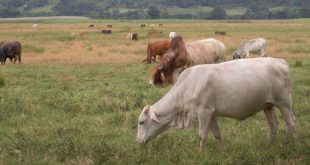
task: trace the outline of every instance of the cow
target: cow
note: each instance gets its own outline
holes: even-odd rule
[[[90,28],[94,28],[96,26],[94,24],[90,24],[89,27]]]
[[[102,30],[101,32],[104,34],[112,34],[112,30]]]
[[[0,60],[1,64],[5,64],[7,58],[9,58],[12,63],[13,61],[14,65],[17,60],[18,60],[19,65],[21,61],[22,46],[20,42],[16,41],[11,41],[13,42],[1,42],[0,45]]]
[[[162,57],[167,51],[170,47],[170,41],[168,40],[160,40],[162,41],[151,42],[153,43],[148,43],[147,50],[147,56],[145,60],[143,61],[147,61],[148,64],[150,64],[152,60],[155,61],[156,61],[156,56],[159,56],[160,60]]]
[[[128,33],[127,36],[127,38],[131,41],[138,41],[138,33]]]
[[[243,120],[263,110],[269,126],[269,142],[272,143],[275,139],[279,124],[277,118],[274,107],[278,107],[282,114],[289,132],[295,140],[297,137],[295,126],[295,117],[292,110],[292,102],[290,76],[289,65],[282,59],[278,59],[277,58],[257,58],[236,60],[215,64],[209,64],[193,66],[184,71],[169,92],[153,105],[144,107],[139,117],[138,122],[137,141],[141,143],[146,143],[154,138],[170,127],[184,128],[198,121],[200,141],[199,146],[201,152],[206,139],[208,131],[211,130],[220,147],[223,148],[223,144],[221,134],[216,119],[218,117],[226,117]],[[245,70],[247,72],[239,72]]]
[[[216,31],[213,33],[220,35],[224,35],[224,37],[227,33],[224,31]]]
[[[33,23],[32,28],[38,28],[39,26],[39,24],[34,24]]]
[[[107,25],[108,28],[112,28],[112,25],[110,24]]]
[[[257,38],[257,39],[248,40],[246,41],[242,41],[238,49],[234,52],[233,53],[233,59],[249,58],[249,53],[255,53],[260,52],[262,58],[263,57],[267,57],[266,52],[267,47],[267,43],[265,39],[261,38]]]
[[[146,27],[146,24],[141,24],[140,27]]]
[[[152,69],[150,84],[174,83],[177,79],[181,72],[188,67],[200,64],[220,63],[225,61],[226,48],[223,43],[213,38],[206,39],[192,42],[185,44],[181,36],[176,36],[171,40],[170,47],[166,53],[164,54],[162,59],[159,65],[155,66],[158,69]],[[160,81],[154,81],[158,79]]]
[[[177,34],[176,32],[170,32],[169,35],[170,40],[171,40],[178,35]]]

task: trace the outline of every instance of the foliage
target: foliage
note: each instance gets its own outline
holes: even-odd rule
[[[153,19],[164,18],[171,18],[186,19],[190,18],[201,19],[271,19],[275,18],[280,19],[310,17],[309,1],[305,0],[276,0],[272,1],[268,0],[255,1],[249,0],[224,0],[220,1],[216,0],[208,0],[210,1],[200,0],[183,1],[175,0],[155,0],[151,1],[145,0],[68,0],[27,0],[23,1],[17,0],[0,0],[0,17],[36,16],[62,15],[77,16],[87,16],[93,18],[131,19],[142,19],[149,18]],[[116,12],[119,8],[128,9],[126,12]],[[274,8],[282,8],[281,10],[273,11]],[[175,8],[179,10],[179,13],[174,13]],[[227,11],[235,11],[232,13]],[[150,6],[147,9],[146,6]]]
[[[224,8],[220,7],[215,7],[210,14],[209,18],[211,19],[220,20],[225,19],[226,17],[226,10],[225,12]]]
[[[148,12],[149,18],[154,19],[155,19],[159,18],[160,12],[156,6],[150,6]]]

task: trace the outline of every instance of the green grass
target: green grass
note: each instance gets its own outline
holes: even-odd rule
[[[149,66],[140,63],[124,64],[51,66],[53,65],[7,65],[1,68],[3,73],[7,78],[5,87],[0,88],[0,164],[85,164],[89,163],[100,164],[233,164],[306,164],[310,157],[309,149],[310,145],[309,117],[310,89],[310,61],[303,61],[302,67],[296,66],[295,61],[290,61],[292,74],[294,106],[299,136],[298,142],[292,142],[287,132],[283,121],[280,116],[280,127],[276,143],[270,146],[267,141],[268,135],[267,125],[262,112],[244,121],[238,121],[220,117],[219,123],[223,133],[226,151],[219,150],[214,138],[210,136],[203,152],[198,154],[198,127],[181,130],[172,128],[146,145],[139,145],[135,140],[137,129],[137,119],[141,110],[144,105],[154,103],[168,91],[171,86],[151,86],[147,83]]]

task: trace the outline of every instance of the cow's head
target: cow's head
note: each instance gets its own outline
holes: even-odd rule
[[[159,118],[151,108],[152,107],[148,105],[144,107],[140,115],[138,120],[138,124],[137,141],[140,143],[145,143],[149,141],[154,138],[168,128],[169,126],[170,121],[165,120],[163,115],[162,119],[164,119],[161,122],[161,118]]]
[[[233,54],[233,59],[241,59],[242,57],[241,56],[241,52],[239,51],[234,51]]]

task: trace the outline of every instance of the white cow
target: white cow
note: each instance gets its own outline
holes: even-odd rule
[[[267,43],[265,39],[261,38],[256,38],[258,39],[254,39],[246,41],[242,41],[238,49],[234,52],[233,53],[233,59],[249,58],[249,53],[256,53],[260,52],[262,58],[268,56],[266,55]]]
[[[292,111],[292,103],[289,68],[287,63],[283,59],[269,58],[254,58],[250,59],[245,59],[237,60],[216,64],[208,64],[193,66],[183,71],[175,84],[165,96],[151,106],[145,106],[140,115],[138,122],[137,140],[141,143],[146,143],[173,125],[181,128],[189,126],[193,122],[198,120],[199,124],[200,144],[200,152],[207,137],[207,133],[209,129],[211,130],[217,140],[218,144],[223,148],[222,139],[218,125],[216,121],[216,117],[221,116],[243,120],[263,110],[269,125],[270,131],[270,136],[269,141],[272,142],[276,135],[277,129],[279,124],[273,107],[275,106],[279,108],[290,133],[295,138],[297,138],[294,122],[295,118]],[[240,72],[241,69],[246,72]]]
[[[32,28],[38,28],[39,24],[34,24],[33,23]]]
[[[178,35],[177,34],[176,32],[170,32],[169,35],[170,40],[171,40]]]

